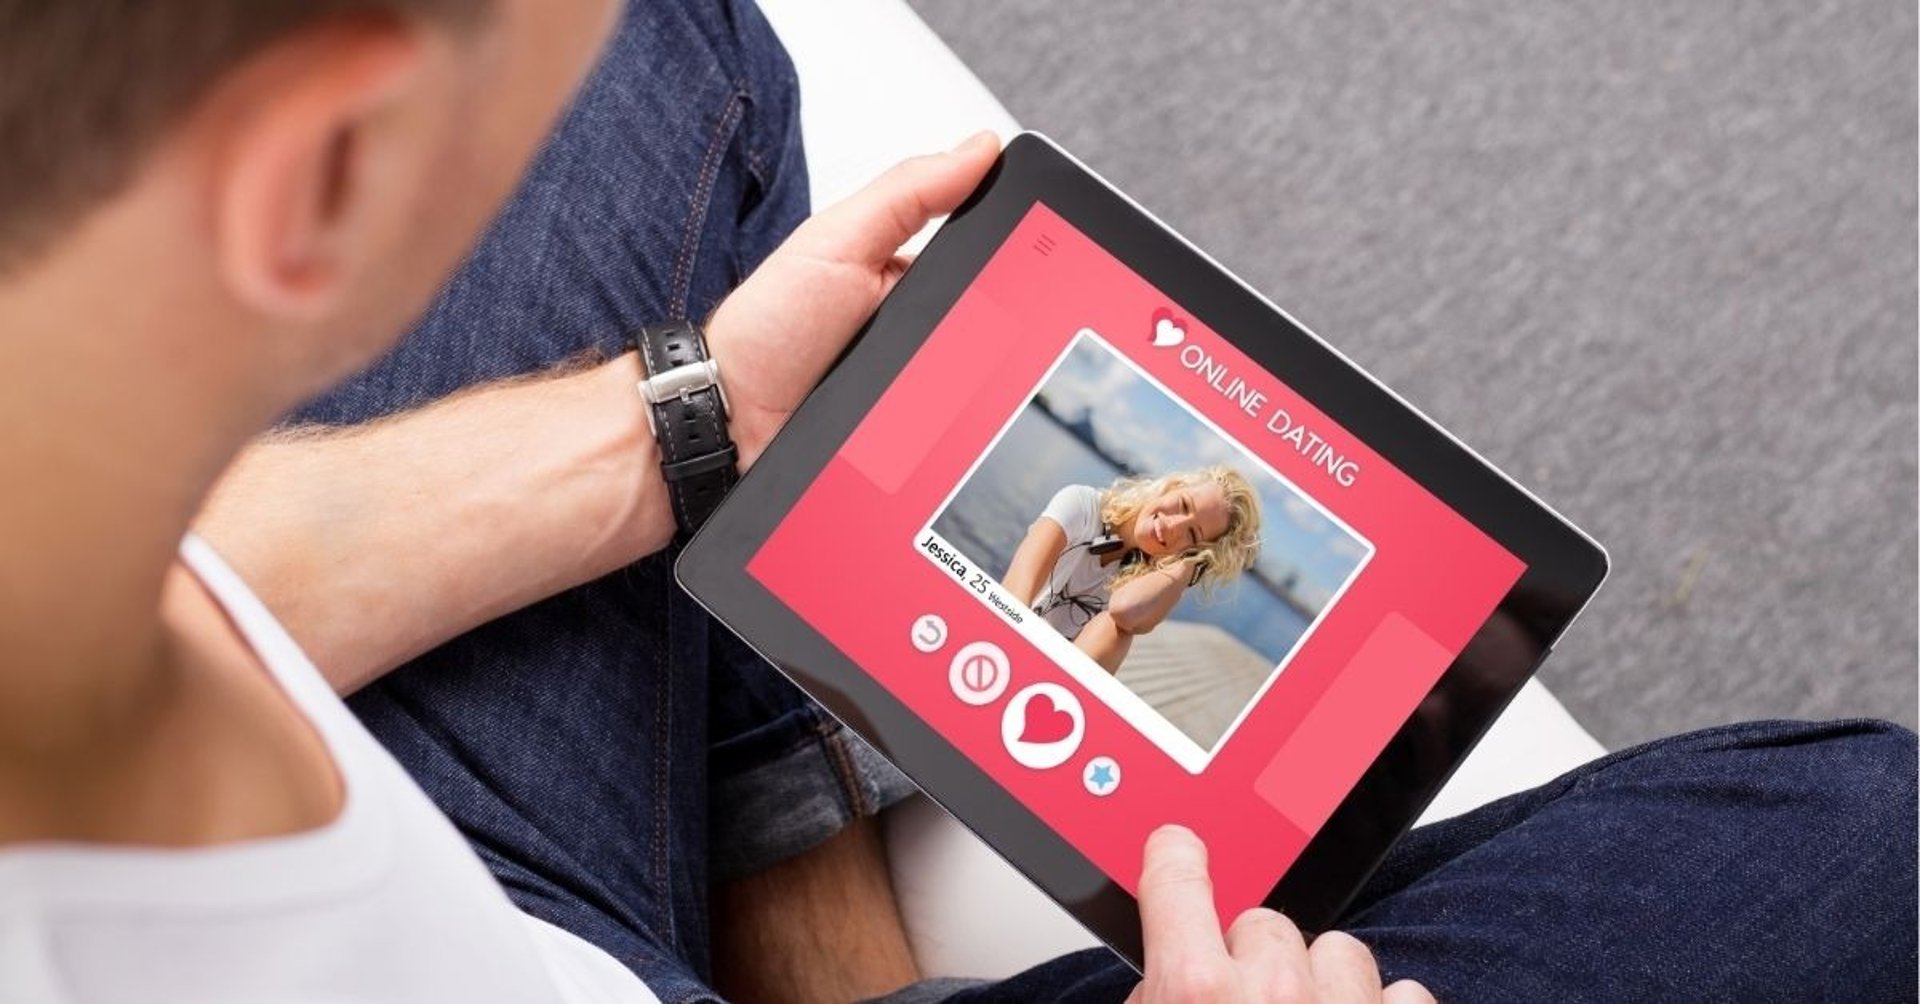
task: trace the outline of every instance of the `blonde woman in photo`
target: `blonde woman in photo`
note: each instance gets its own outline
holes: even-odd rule
[[[1253,564],[1258,554],[1261,513],[1258,495],[1244,475],[1230,466],[1215,466],[1151,478],[1122,477],[1106,488],[1072,484],[1059,490],[1032,525],[1002,579],[1004,586],[1110,673],[1118,672],[1136,636],[1154,630],[1192,587],[1208,590],[1231,581]]]

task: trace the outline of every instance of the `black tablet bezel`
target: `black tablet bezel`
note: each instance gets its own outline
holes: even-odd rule
[[[1025,132],[1012,140],[980,188],[954,213],[841,358],[676,564],[680,582],[700,603],[896,764],[914,781],[1137,968],[1143,957],[1136,900],[746,573],[746,565],[1026,213],[1040,200],[1377,452],[1527,564],[1522,577],[1265,899],[1310,931],[1328,926],[1441,787],[1596,591],[1607,573],[1607,556],[1596,543],[1045,138]]]

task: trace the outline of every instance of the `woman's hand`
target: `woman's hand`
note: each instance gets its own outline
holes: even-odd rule
[[[909,263],[898,248],[932,219],[950,212],[975,188],[999,152],[999,143],[991,133],[979,133],[947,153],[917,157],[899,164],[854,195],[812,217],[800,227],[720,305],[706,328],[731,408],[731,434],[739,448],[743,469],[752,462],[887,294]]]
[[[1178,826],[1165,826],[1149,837],[1139,891],[1146,955],[1145,979],[1129,998],[1129,1004],[1231,1004],[1261,1002],[1296,1004],[1434,1004],[1434,998],[1418,983],[1403,980],[1385,988],[1370,952],[1356,939],[1335,931],[1318,936],[1310,948],[1298,928],[1280,913],[1262,908],[1248,910],[1222,935],[1214,904],[1205,847],[1193,833]]]

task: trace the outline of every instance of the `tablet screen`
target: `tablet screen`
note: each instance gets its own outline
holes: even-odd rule
[[[1520,560],[1314,407],[1312,387],[1288,387],[1045,205],[1035,203],[749,563],[748,573],[1118,883],[1134,892],[1145,835],[1165,821],[1190,826],[1212,847],[1216,895],[1225,917],[1262,900],[1526,569]]]

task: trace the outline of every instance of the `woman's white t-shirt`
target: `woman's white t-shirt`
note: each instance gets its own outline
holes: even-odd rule
[[[657,1004],[657,999],[634,975],[599,948],[517,910],[459,833],[382,746],[361,726],[271,614],[206,543],[189,536],[180,552],[325,744],[345,785],[345,807],[334,822],[305,833],[198,848],[171,849],[44,843],[0,848],[0,1000],[9,1004],[220,1004],[534,1003]]]
[[[1101,517],[1102,490],[1087,485],[1071,485],[1057,491],[1040,515],[1061,527],[1067,537],[1067,547],[1055,563],[1040,594],[1031,607],[1064,636],[1073,640],[1093,615],[1106,608],[1112,581],[1122,566],[1118,560],[1106,564],[1090,551],[1092,542],[1104,532]]]

